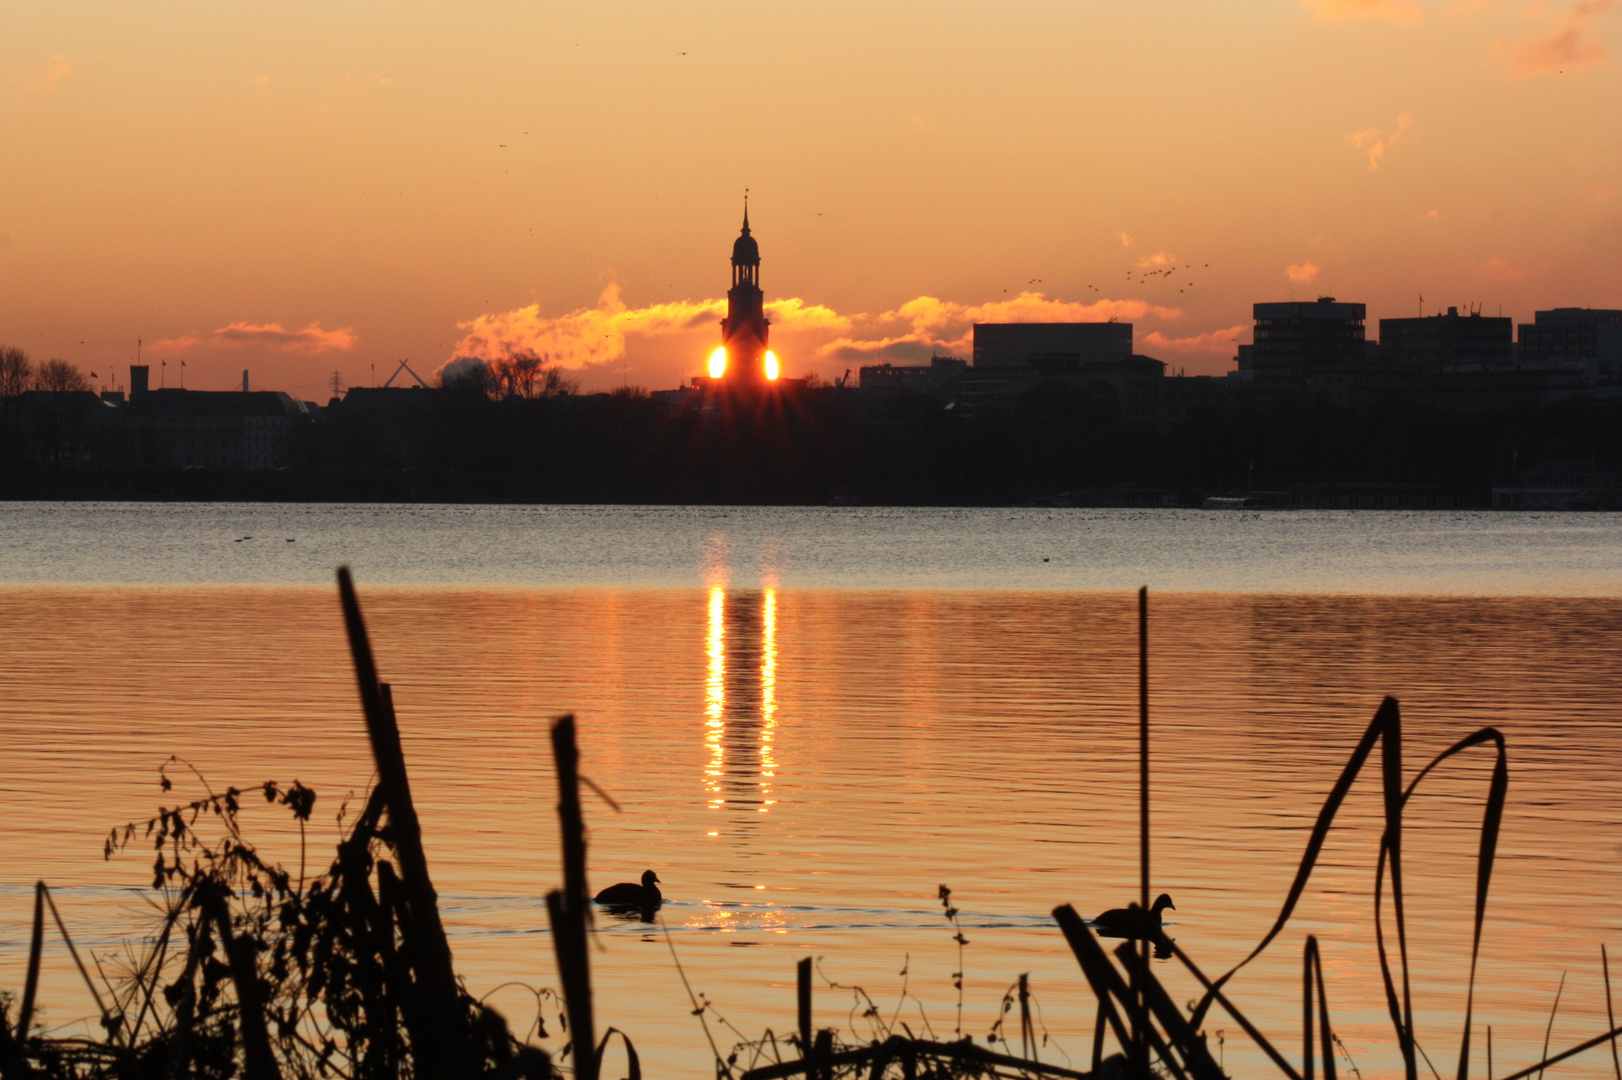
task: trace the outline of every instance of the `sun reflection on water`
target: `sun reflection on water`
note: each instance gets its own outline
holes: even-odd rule
[[[722,790],[725,756],[724,736],[725,732],[725,589],[720,585],[714,585],[709,589],[706,646],[707,662],[705,692],[706,742],[710,750],[705,782],[710,809],[719,809],[725,802]]]
[[[772,586],[728,596],[724,584],[712,584],[707,593],[705,704],[705,738],[707,753],[704,781],[708,808],[717,810],[729,804],[741,812],[768,813],[778,801],[773,797],[776,772],[775,744],[778,736],[778,589]]]
[[[777,591],[774,587],[763,590],[762,605],[761,718],[760,765],[761,813],[767,813],[776,800],[770,798],[776,766],[773,749],[777,723],[776,679],[777,675]]]

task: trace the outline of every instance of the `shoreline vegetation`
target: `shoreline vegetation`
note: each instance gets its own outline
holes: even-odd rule
[[[613,805],[580,771],[574,718],[561,716],[550,729],[557,774],[563,884],[545,897],[561,990],[535,989],[536,1015],[520,1035],[504,1016],[472,997],[457,976],[424,851],[389,685],[379,678],[353,579],[344,567],[338,589],[378,779],[325,872],[310,879],[263,860],[237,825],[243,800],[259,797],[289,813],[303,831],[316,795],[298,783],[214,792],[199,774],[205,795],[112,831],[103,854],[109,858],[151,845],[160,924],[115,979],[80,954],[45,882],[37,884],[26,982],[20,995],[0,994],[0,1075],[10,1078],[164,1078],[497,1080],[642,1074],[633,1034],[597,1024],[589,967],[594,914],[588,886],[582,784]],[[1301,1052],[1298,1065],[1263,1034],[1225,990],[1231,978],[1279,937],[1307,885],[1337,812],[1365,766],[1376,761],[1386,809],[1375,881],[1375,934],[1386,1004],[1407,1080],[1436,1069],[1415,1032],[1403,890],[1403,813],[1423,780],[1461,754],[1488,752],[1495,758],[1479,833],[1470,967],[1456,1068],[1457,1079],[1519,1080],[1607,1042],[1622,1080],[1606,954],[1601,947],[1610,1030],[1517,1071],[1494,1075],[1490,1026],[1479,1040],[1473,1022],[1475,971],[1508,784],[1508,749],[1500,731],[1485,727],[1458,740],[1409,778],[1404,774],[1401,711],[1389,697],[1379,707],[1320,810],[1294,879],[1275,923],[1242,963],[1214,978],[1163,932],[1110,949],[1069,904],[1052,911],[1096,1004],[1090,1066],[1084,1071],[1040,1059],[1045,1042],[1024,975],[1003,997],[997,1020],[982,1042],[962,1032],[962,934],[947,886],[938,895],[958,948],[958,1016],[952,1039],[919,1035],[872,1004],[844,1030],[814,1024],[811,959],[798,962],[796,1021],[783,1037],[769,1030],[723,1052],[711,1028],[709,1000],[687,989],[712,1053],[716,1080],[993,1077],[1158,1080],[1223,1080],[1228,1075],[1208,1047],[1205,1029],[1214,1012],[1226,1013],[1287,1080],[1335,1080],[1338,1050],[1318,941],[1309,935],[1303,948]],[[56,1037],[37,1027],[40,968],[48,915],[102,1014],[102,1036]],[[1149,896],[1147,590],[1140,593],[1140,818],[1142,901]],[[1181,1009],[1151,967],[1150,955],[1175,959],[1204,990],[1198,1000]],[[549,1017],[559,1027],[557,1050],[541,1047]],[[1382,919],[1387,887],[1393,919]]]

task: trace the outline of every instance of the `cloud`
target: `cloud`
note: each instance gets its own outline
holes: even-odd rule
[[[1359,18],[1373,18],[1384,19],[1403,25],[1417,25],[1423,22],[1425,17],[1425,8],[1415,0],[1300,0],[1301,7],[1313,13],[1319,20],[1336,21]]]
[[[1159,251],[1151,255],[1138,259],[1135,265],[1141,269],[1162,269],[1174,266],[1177,260],[1176,256],[1163,251]]]
[[[1370,171],[1378,170],[1388,149],[1397,146],[1412,123],[1412,117],[1405,113],[1397,117],[1393,131],[1388,135],[1379,128],[1371,128],[1345,135],[1345,141],[1356,149],[1365,152],[1368,156],[1368,167]]]
[[[725,299],[671,301],[632,309],[623,302],[619,283],[611,282],[602,290],[595,308],[581,309],[559,316],[542,316],[538,303],[457,323],[465,333],[454,349],[453,357],[498,360],[515,353],[534,352],[550,364],[573,370],[615,361],[626,355],[629,339],[671,336],[708,328],[718,335],[716,325],[727,311]],[[765,308],[774,330],[793,332],[849,333],[850,319],[825,306],[809,304],[796,297],[768,302]]]
[[[353,350],[359,339],[351,327],[325,329],[316,321],[299,330],[288,330],[278,323],[255,324],[241,321],[231,323],[206,335],[191,334],[154,341],[149,348],[160,354],[182,354],[194,348],[231,348],[247,346],[257,346],[282,352],[310,355]]]
[[[919,361],[935,353],[968,357],[972,348],[972,326],[977,322],[1152,320],[1169,323],[1184,317],[1182,310],[1135,299],[1070,302],[1029,292],[976,305],[922,295],[885,312],[848,314],[795,297],[767,303],[773,346],[793,374],[840,362]],[[719,338],[718,322],[725,313],[725,299],[680,300],[632,308],[624,303],[618,283],[609,283],[594,306],[554,316],[542,315],[538,303],[457,323],[464,335],[435,374],[443,374],[462,359],[497,360],[517,352],[534,351],[551,364],[587,374],[614,372],[624,363],[651,380],[684,378],[698,369]]]
[[[6,81],[18,86],[18,97],[24,99],[41,97],[51,93],[58,82],[72,72],[72,64],[63,54],[57,53],[27,73],[15,73]]]
[[[1491,280],[1501,283],[1508,283],[1524,281],[1534,274],[1547,269],[1547,264],[1541,260],[1534,260],[1530,266],[1517,266],[1495,254],[1481,266],[1481,272]]]
[[[1589,40],[1587,23],[1615,7],[1615,0],[1579,0],[1567,8],[1558,26],[1519,42],[1503,41],[1499,42],[1499,53],[1508,63],[1513,73],[1523,76],[1595,67],[1605,62],[1607,53],[1603,45]],[[1533,14],[1540,14],[1542,9],[1533,9]]]
[[[1184,337],[1169,337],[1156,330],[1145,335],[1137,347],[1141,352],[1157,357],[1166,354],[1186,355],[1191,354],[1212,354],[1226,357],[1234,354],[1238,338],[1247,328],[1243,323],[1231,327]]]
[[[1123,231],[1116,234],[1120,240],[1123,248],[1129,248],[1133,242],[1134,237]]]
[[[1285,271],[1287,277],[1290,281],[1300,284],[1309,284],[1315,280],[1323,268],[1317,264],[1308,261],[1302,263],[1289,265]]]

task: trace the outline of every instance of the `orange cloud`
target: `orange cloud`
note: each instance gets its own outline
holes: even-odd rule
[[[1298,264],[1292,264],[1286,268],[1286,275],[1289,280],[1299,284],[1309,284],[1314,281],[1323,268],[1317,264],[1308,261]]]
[[[1181,309],[1159,306],[1140,300],[1101,300],[1090,303],[1070,302],[1052,299],[1039,292],[1024,292],[1013,298],[974,305],[925,296],[914,299],[889,312],[869,318],[858,317],[859,322],[876,330],[907,325],[903,332],[894,334],[876,333],[865,335],[863,340],[848,338],[829,342],[817,351],[823,356],[853,357],[881,352],[891,355],[927,355],[933,351],[965,356],[972,350],[972,328],[975,323],[1008,322],[1137,321],[1149,316],[1166,322],[1182,318]]]
[[[1357,18],[1376,18],[1385,19],[1403,25],[1417,25],[1424,21],[1426,9],[1415,0],[1300,0],[1301,6],[1321,20],[1336,21]]]
[[[673,301],[632,309],[623,302],[619,283],[612,282],[601,292],[596,308],[581,309],[559,316],[542,316],[538,303],[457,323],[465,334],[455,347],[452,359],[470,357],[493,361],[519,352],[534,352],[550,364],[573,370],[617,360],[626,354],[629,339],[674,335],[707,328],[713,333],[727,306],[724,299]],[[851,320],[824,306],[807,304],[797,297],[767,302],[767,313],[775,330],[849,333]]]
[[[1547,264],[1542,260],[1534,260],[1530,265],[1517,266],[1497,255],[1494,256],[1481,266],[1481,272],[1491,280],[1502,283],[1506,283],[1523,281],[1534,274],[1547,269]]]
[[[1167,353],[1180,355],[1197,354],[1213,354],[1227,357],[1234,354],[1238,338],[1248,327],[1240,324],[1231,327],[1185,337],[1169,337],[1158,331],[1152,331],[1143,337],[1138,346],[1140,351],[1153,356],[1159,356]]]
[[[1160,250],[1152,255],[1141,258],[1136,262],[1136,266],[1141,269],[1158,269],[1167,268],[1175,265],[1177,260],[1176,256]]]
[[[40,97],[51,93],[58,82],[72,72],[72,63],[62,54],[58,53],[52,56],[30,72],[14,74],[7,82],[18,85],[18,97],[24,99]]]
[[[1368,154],[1368,170],[1373,171],[1379,169],[1387,150],[1398,145],[1407,129],[1412,125],[1412,118],[1407,114],[1401,114],[1396,118],[1395,127],[1388,136],[1379,128],[1371,128],[1349,134],[1344,138],[1348,144]]]
[[[1561,25],[1535,37],[1519,42],[1500,41],[1499,52],[1514,73],[1522,76],[1595,67],[1605,62],[1607,55],[1604,45],[1588,40],[1587,23],[1615,7],[1615,0],[1580,0],[1566,9]]]
[[[353,350],[359,339],[351,327],[325,329],[316,321],[299,330],[288,330],[278,323],[254,324],[240,321],[231,323],[206,335],[189,334],[153,342],[149,348],[160,354],[182,354],[194,348],[258,346],[282,352],[315,355],[331,352]]]
[[[1027,292],[1011,298],[980,304],[966,304],[923,295],[885,312],[846,314],[795,297],[767,303],[776,351],[791,362],[795,356],[809,360],[925,359],[933,353],[967,356],[972,347],[972,325],[977,322],[1098,321],[1178,320],[1183,311],[1138,300],[1103,300],[1087,303],[1051,299],[1040,293]],[[500,359],[516,352],[534,351],[549,363],[573,370],[617,364],[629,356],[667,369],[673,360],[679,370],[701,361],[718,337],[725,300],[676,301],[632,308],[623,302],[618,284],[607,285],[594,308],[545,317],[537,304],[457,323],[464,335],[437,374],[461,358]],[[683,334],[704,340],[683,341]]]

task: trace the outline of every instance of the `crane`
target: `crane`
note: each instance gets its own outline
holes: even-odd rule
[[[430,388],[428,383],[423,380],[409,365],[408,358],[401,360],[396,370],[383,384],[383,388],[389,388],[402,370],[409,373],[424,390]]]

